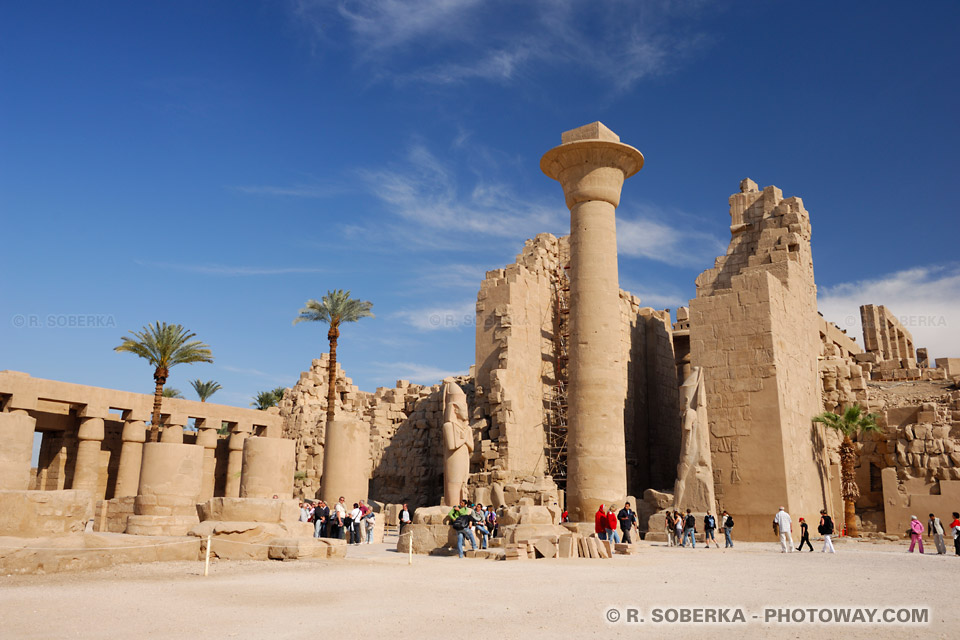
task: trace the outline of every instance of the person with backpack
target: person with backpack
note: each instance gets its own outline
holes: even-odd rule
[[[731,548],[734,546],[732,540],[732,529],[734,525],[734,519],[724,510],[721,516],[721,524],[723,528],[725,537],[725,548]]]
[[[705,540],[706,549],[709,548],[709,543],[712,539],[716,548],[720,548],[715,538],[716,519],[709,511],[704,518]]]
[[[834,524],[831,517],[827,513],[826,509],[822,509],[820,513],[821,515],[818,531],[823,537],[824,541],[824,546],[821,552],[826,552],[835,553],[835,549],[832,543],[832,536],[834,532]]]
[[[638,524],[636,513],[632,511],[630,502],[626,502],[624,508],[619,511],[617,515],[621,530],[623,533],[623,541],[626,543],[633,543],[631,532]]]
[[[809,535],[809,530],[808,525],[802,517],[799,520],[801,528],[801,540],[799,546],[797,547],[797,551],[801,551],[805,543],[811,552],[813,552],[813,548],[810,542]]]
[[[469,538],[473,551],[478,547],[471,527],[473,520],[471,514],[471,510],[467,508],[464,500],[460,500],[459,505],[451,510],[448,515],[453,528],[457,533],[457,549],[459,558],[464,558],[464,537]]]
[[[348,516],[350,532],[351,536],[349,544],[362,544],[361,533],[361,524],[362,512],[359,503],[353,503],[353,509]]]
[[[917,517],[912,515],[910,525],[910,536],[911,542],[907,553],[913,553],[916,545],[919,544],[919,552],[922,556],[924,553],[923,542],[922,537],[924,530],[923,524],[919,521]]]
[[[690,509],[686,509],[686,516],[684,520],[683,540],[682,541],[681,546],[685,547],[687,538],[689,537],[691,544],[691,548],[695,548],[695,536],[696,528],[695,530],[696,519],[692,514]]]

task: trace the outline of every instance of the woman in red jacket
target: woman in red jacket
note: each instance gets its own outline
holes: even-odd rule
[[[621,542],[619,534],[617,529],[619,524],[616,512],[616,506],[611,504],[606,519],[606,538],[615,543],[619,543]]]
[[[603,503],[601,504],[595,516],[595,532],[600,540],[606,540],[606,533],[607,519]]]

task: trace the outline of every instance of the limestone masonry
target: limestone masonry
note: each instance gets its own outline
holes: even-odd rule
[[[910,515],[949,514],[960,499],[960,358],[931,357],[890,310],[867,299],[861,309],[863,345],[818,313],[810,215],[801,199],[745,179],[729,200],[729,249],[695,279],[696,295],[685,308],[655,310],[619,287],[615,215],[624,181],[641,170],[645,158],[600,122],[567,131],[541,161],[542,172],[559,182],[571,217],[570,236],[539,235],[526,241],[513,263],[491,269],[477,287],[474,363],[463,363],[468,374],[426,386],[399,379],[394,387],[361,392],[339,365],[335,371],[336,429],[326,430],[329,356],[322,353],[285,393],[277,409],[259,411],[164,397],[159,443],[144,442],[154,396],[33,378],[25,373],[0,370],[0,506],[4,513],[0,536],[80,535],[92,519],[95,530],[145,536],[190,536],[203,541],[169,557],[207,551],[222,558],[344,557],[341,540],[314,541],[310,524],[298,522],[297,499],[369,499],[379,512],[377,536],[397,521],[398,503],[408,502],[417,515],[400,541],[423,553],[456,544],[442,504],[461,497],[500,508],[507,557],[602,555],[612,549],[589,548],[592,528],[582,529],[599,505],[632,502],[650,539],[662,534],[662,509],[727,510],[736,517],[738,539],[770,539],[770,519],[779,506],[810,519],[824,507],[842,523],[837,433],[827,432],[810,418],[855,404],[877,414],[881,432],[859,438],[857,518],[866,533],[902,534]],[[41,568],[42,562],[23,556],[8,566]],[[30,466],[35,433],[41,434],[39,463]],[[565,507],[574,523],[558,526]]]

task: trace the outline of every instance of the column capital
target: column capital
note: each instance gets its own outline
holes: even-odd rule
[[[121,436],[122,442],[137,442],[141,443],[145,442],[146,436],[146,428],[145,421],[141,420],[125,420]]]
[[[104,437],[104,419],[97,417],[86,417],[81,419],[78,431],[78,440],[91,440],[102,441]]]

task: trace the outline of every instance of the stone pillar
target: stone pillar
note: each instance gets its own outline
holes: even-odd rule
[[[242,469],[239,492],[240,498],[272,498],[276,496],[282,499],[290,499],[293,494],[295,463],[295,440],[281,438],[249,437],[243,443]]]
[[[31,461],[36,420],[25,411],[17,410],[7,413],[0,413],[0,490],[23,491],[30,489]]]
[[[179,444],[183,444],[183,432],[184,426],[187,422],[186,417],[178,415],[171,415],[165,420],[163,429],[160,438],[160,442]]]
[[[143,535],[185,535],[189,529],[199,523],[196,506],[199,498],[203,466],[203,450],[195,445],[155,442],[144,444],[139,484],[139,492],[135,501],[135,515],[128,517],[127,533]]]
[[[367,498],[370,472],[370,434],[369,427],[366,423],[352,419],[339,419],[326,425],[323,465],[323,474],[321,482],[321,497],[329,504],[335,504],[340,496],[344,496],[350,504]]]
[[[225,497],[239,497],[240,493],[240,483],[242,471],[243,448],[244,442],[251,433],[237,430],[231,434],[228,444],[229,454],[228,453],[227,474],[225,488]]]
[[[622,503],[626,495],[625,443],[623,414],[626,388],[621,342],[621,315],[619,295],[615,215],[623,182],[643,167],[643,156],[637,149],[619,142],[619,137],[600,123],[596,122],[562,134],[562,144],[547,152],[540,161],[544,174],[561,182],[571,215],[570,260],[570,308],[569,421],[567,463],[567,500],[571,518],[580,521],[588,520],[601,504]]]
[[[218,440],[218,431],[220,424],[219,420],[213,421],[205,419],[199,427],[200,431],[197,438],[197,444],[203,448],[203,473],[200,496],[200,502],[205,502],[213,497],[215,488],[216,451]]]
[[[72,490],[85,490],[90,492],[96,501],[101,496],[98,490],[99,480],[101,443],[104,437],[104,419],[96,417],[83,417],[78,432],[79,441],[72,486]]]
[[[144,420],[126,419],[121,435],[122,443],[114,497],[123,497],[134,496],[138,495],[140,471],[142,458],[142,450],[146,434],[146,428]]]

